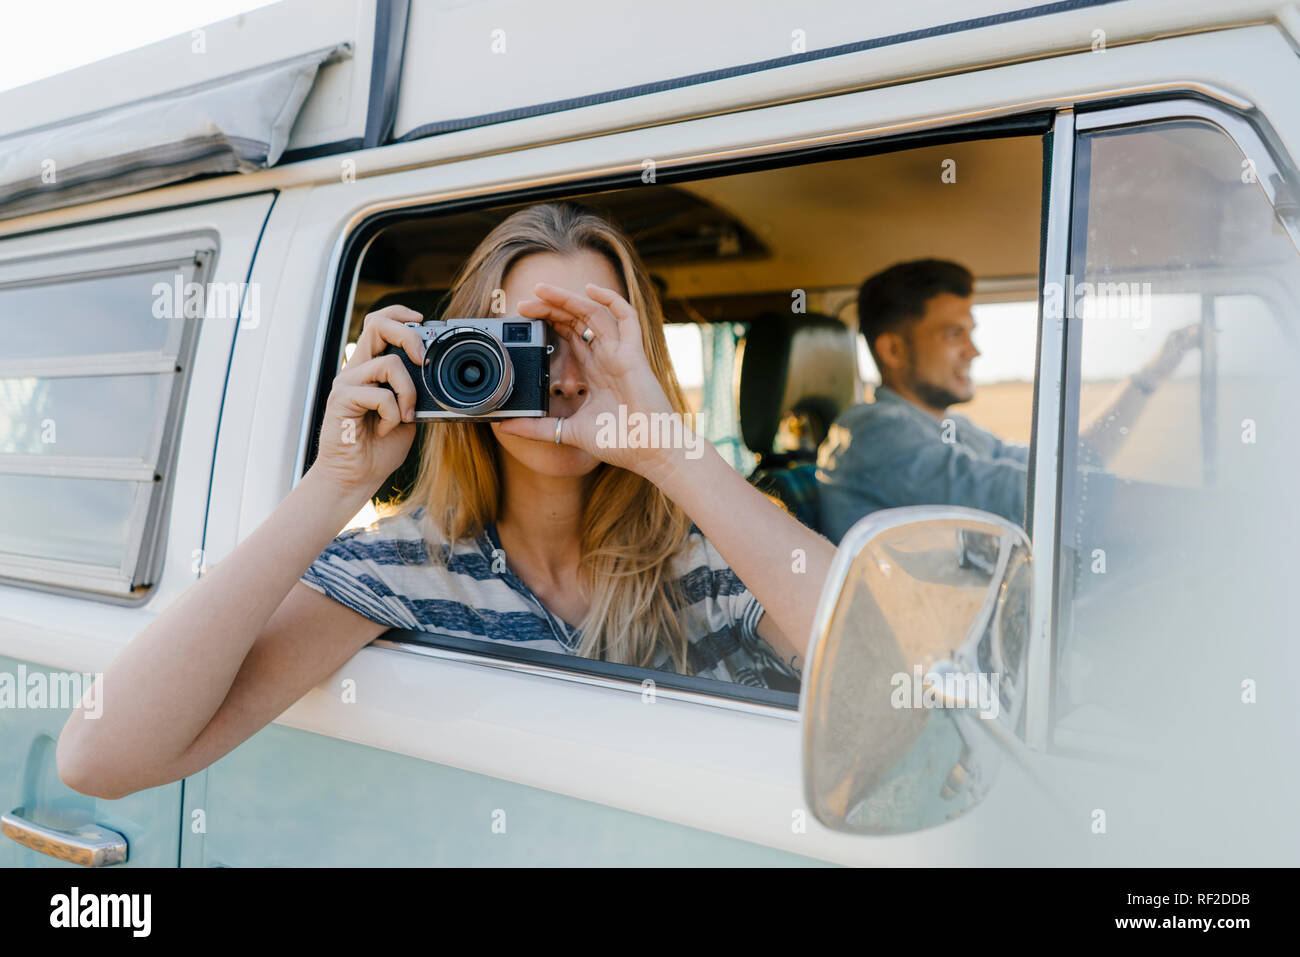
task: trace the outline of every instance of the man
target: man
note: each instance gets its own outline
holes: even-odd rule
[[[972,342],[973,275],[958,263],[932,259],[899,263],[865,280],[858,297],[859,325],[882,378],[873,402],[850,407],[836,421],[819,451],[817,474],[821,504],[821,532],[836,543],[859,518],[878,509],[919,504],[955,504],[985,510],[1024,524],[1029,447],[1005,442],[948,409],[975,396],[969,368],[980,352]],[[1173,332],[1158,356],[1125,384],[1080,437],[1091,456],[1104,463],[1118,448],[1126,432],[1119,424],[1132,422],[1160,381],[1169,375],[1195,341],[1196,327]]]

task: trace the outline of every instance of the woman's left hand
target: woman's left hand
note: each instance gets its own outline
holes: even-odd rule
[[[662,416],[675,414],[661,385],[650,366],[643,346],[641,319],[631,305],[615,291],[589,283],[585,285],[586,297],[546,283],[538,283],[534,289],[537,298],[519,303],[518,310],[521,317],[545,320],[567,343],[589,391],[585,401],[575,413],[563,419],[560,443],[581,448],[602,461],[646,475],[662,467],[670,449],[629,447],[628,436],[621,432],[633,413]],[[557,417],[505,419],[498,427],[501,432],[541,441],[555,441]],[[594,335],[588,343],[582,336],[588,328]],[[668,421],[661,418],[646,418],[647,424]],[[675,427],[672,434],[685,435]]]

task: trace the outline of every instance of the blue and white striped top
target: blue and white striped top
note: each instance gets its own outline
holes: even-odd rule
[[[376,622],[399,628],[472,639],[506,642],[518,647],[566,655],[576,654],[581,632],[552,613],[509,568],[494,525],[489,525],[477,540],[457,542],[443,564],[432,562],[421,509],[410,515],[389,515],[365,528],[349,529],[337,537],[302,575],[303,583]],[[681,612],[688,639],[688,673],[695,676],[784,691],[798,691],[799,676],[755,631],[764,609],[698,529],[692,525],[686,548],[678,555],[676,571],[682,597],[692,613]],[[653,669],[677,673],[671,654],[665,647],[657,653]],[[438,551],[448,553],[444,542]]]

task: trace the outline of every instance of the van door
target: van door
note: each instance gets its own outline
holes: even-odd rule
[[[1286,796],[1295,794],[1295,720],[1290,694],[1265,694],[1271,676],[1293,673],[1296,657],[1292,568],[1300,514],[1294,486],[1300,459],[1292,434],[1300,409],[1294,382],[1300,370],[1300,224],[1295,213],[1293,163],[1258,116],[1199,100],[1177,100],[1079,113],[1067,307],[1052,748],[1110,759],[1137,751],[1156,756],[1170,768],[1140,799],[1133,774],[1097,806],[1133,823],[1150,853],[1192,865],[1222,862],[1222,847],[1233,848],[1237,862],[1271,866],[1295,858],[1296,833],[1277,824],[1294,816]]]
[[[182,861],[187,866],[351,866],[632,864],[803,865],[837,861],[907,862],[973,857],[984,824],[961,822],[913,840],[854,842],[809,823],[800,788],[798,705],[741,700],[732,688],[693,692],[637,677],[577,670],[574,664],[513,660],[489,649],[455,647],[392,633],[361,652],[266,727],[186,783]],[[536,182],[559,171],[599,172],[634,155],[667,155],[669,148],[707,156],[753,132],[736,128],[753,117],[734,115],[697,128],[684,147],[677,127],[654,130],[663,151],[607,137],[289,190],[279,200],[253,275],[274,268],[274,320],[238,346],[222,429],[215,484],[208,546],[208,562],[219,562],[276,507],[302,472],[300,454],[313,433],[312,399],[327,391],[350,344],[349,322],[376,301],[374,289],[355,292],[366,276],[362,250],[384,250],[383,237],[360,226],[374,209],[396,205],[394,197],[439,199],[492,184],[514,200],[508,184]],[[1038,261],[1037,183],[1026,189],[1028,272]],[[1042,165],[1037,136],[1023,144],[1002,137],[991,142],[1017,148],[1035,175]],[[791,114],[783,128],[762,130],[772,141],[806,132],[805,120]],[[450,259],[450,231],[434,226],[443,258]],[[1024,818],[1006,810],[1000,819],[1024,827]],[[1028,133],[1042,135],[1041,116]],[[314,368],[320,389],[304,375]],[[251,348],[264,335],[264,351]]]
[[[541,668],[506,668],[480,657],[411,646],[399,650],[381,645],[364,649],[337,673],[233,751],[184,782],[180,860],[183,866],[356,866],[634,864],[819,865],[825,862],[735,834],[764,829],[790,836],[792,810],[798,806],[797,711],[659,690],[647,698],[639,683],[618,683]],[[222,418],[203,561],[214,567],[275,508],[298,476],[296,462],[309,428],[313,368],[328,383],[335,371],[320,364],[326,347],[319,315],[309,305],[322,299],[322,267],[339,258],[339,233],[358,201],[401,194],[428,170],[402,178],[386,176],[285,190],[276,202],[250,279],[263,290],[263,322],[236,341]],[[755,762],[784,788],[777,811],[734,803],[735,784]],[[679,809],[671,821],[655,810],[668,794]],[[566,753],[557,761],[546,750],[522,744],[548,740]],[[711,799],[688,803],[675,799],[683,788]],[[326,280],[326,319],[333,304],[332,281]],[[470,163],[464,175],[484,176]],[[731,834],[713,822],[729,819]]]
[[[262,194],[74,227],[0,236],[0,626],[0,813],[4,813],[0,866],[55,866],[56,860],[89,862],[98,844],[100,864],[177,866],[182,783],[153,788],[112,802],[81,795],[61,784],[54,759],[58,736],[70,712],[115,654],[198,576],[216,438],[230,355],[240,327],[256,320],[261,297],[248,283],[250,267],[274,196]],[[85,698],[89,715],[114,691],[111,687]]]

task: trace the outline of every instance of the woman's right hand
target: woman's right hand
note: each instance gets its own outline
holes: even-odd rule
[[[383,480],[403,463],[414,437],[415,386],[398,354],[382,355],[389,344],[402,348],[413,364],[423,364],[424,345],[417,331],[403,323],[422,321],[422,315],[404,306],[392,305],[366,316],[361,335],[350,358],[332,384],[321,429],[317,457],[311,469],[320,472],[343,492],[372,495]]]

